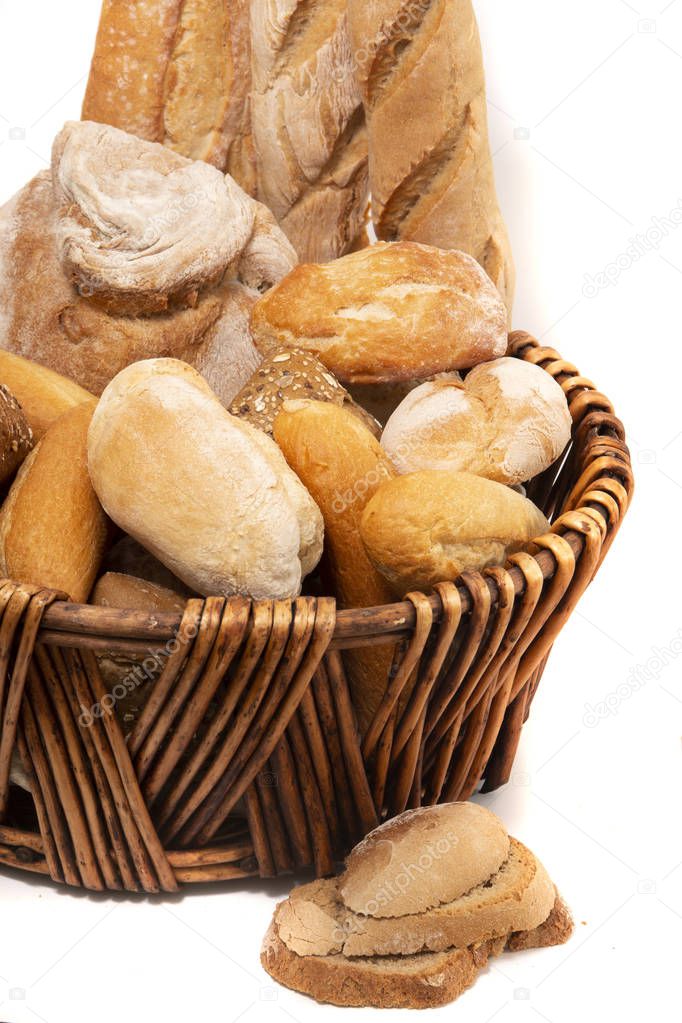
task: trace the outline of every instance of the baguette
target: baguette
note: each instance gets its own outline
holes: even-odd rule
[[[126,0],[104,0],[82,113],[83,119],[113,125],[148,141],[161,143],[192,159],[203,160],[229,172],[250,194],[254,185],[253,167],[244,138],[248,117],[248,95],[250,80],[250,53],[247,0],[158,0],[154,3],[133,4]]]
[[[92,400],[65,412],[48,430],[23,463],[0,511],[0,572],[4,577],[61,591],[76,603],[85,603],[98,573],[110,533],[110,526],[93,489],[88,473],[86,453],[87,432],[96,403]]]
[[[514,268],[508,237],[497,199],[488,135],[484,72],[478,28],[471,0],[404,3],[400,0],[349,0],[349,23],[356,68],[368,124],[372,205],[377,237],[387,240],[409,239],[444,248],[464,250],[478,260],[497,287],[511,312],[514,287]]]
[[[330,260],[349,250],[363,227],[368,195],[367,142],[364,115],[359,91],[354,81],[345,0],[265,0],[251,5],[251,25],[253,86],[250,101],[253,141],[257,164],[258,198],[270,207],[301,259],[314,262]]]
[[[394,469],[371,432],[350,411],[327,402],[311,401],[287,401],[275,421],[274,436],[289,464],[310,492],[321,511],[325,525],[325,547],[324,568],[340,607],[364,607],[386,604],[391,598],[390,587],[371,564],[360,539],[358,527],[363,508],[382,480],[389,479],[394,475]],[[361,731],[366,730],[386,688],[393,652],[393,646],[351,651],[346,656],[350,685]]]

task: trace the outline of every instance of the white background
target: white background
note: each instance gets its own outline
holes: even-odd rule
[[[485,800],[545,862],[576,913],[576,935],[567,947],[502,957],[456,1007],[433,1012],[440,1020],[461,1012],[468,1023],[575,1023],[575,1019],[678,1019],[682,908],[680,782],[682,661],[666,653],[682,632],[680,541],[682,534],[682,447],[680,323],[682,232],[664,218],[682,216],[682,153],[679,106],[682,93],[682,0],[516,0],[478,0],[489,84],[492,141],[501,197],[515,247],[519,281],[515,322],[559,349],[610,396],[627,426],[639,486],[634,508],[601,574],[558,642],[525,731],[511,784]],[[76,895],[6,874],[0,876],[0,1019],[5,1023],[64,1023],[198,1019],[276,1023],[340,1018],[342,1010],[325,1008],[273,985],[259,967],[259,946],[276,898],[288,885],[224,888],[153,902]],[[51,139],[65,119],[78,117],[98,15],[97,0],[0,0],[0,201],[6,199],[48,161]],[[627,255],[631,238],[645,235],[649,250],[638,259]],[[599,289],[585,284],[610,266],[613,283]],[[586,705],[611,709],[596,725]]]

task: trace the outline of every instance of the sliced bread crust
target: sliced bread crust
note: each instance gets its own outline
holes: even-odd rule
[[[533,930],[549,917],[555,902],[555,888],[544,867],[528,849],[515,839],[511,839],[509,857],[492,877],[457,899],[426,912],[406,915],[398,919],[379,919],[351,912],[342,902],[343,890],[338,879],[313,882],[295,889],[287,900],[278,906],[275,916],[279,935],[292,952],[304,956],[342,953],[347,956],[387,956],[446,951],[455,948],[463,948],[515,932]]]
[[[348,1007],[369,1006],[379,1008],[422,1008],[442,1006],[453,1001],[474,982],[491,957],[501,954],[506,949],[523,949],[561,944],[569,938],[573,927],[569,911],[559,895],[546,921],[536,930],[513,933],[508,939],[501,937],[466,948],[434,953],[428,952],[411,955],[364,958],[350,958],[338,953],[325,956],[300,956],[289,949],[279,936],[275,917],[266,935],[261,954],[262,965],[272,978],[289,988],[312,997],[319,1002]]]

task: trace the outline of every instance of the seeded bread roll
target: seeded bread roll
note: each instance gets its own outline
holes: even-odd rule
[[[11,477],[27,455],[33,446],[33,434],[18,402],[11,392],[4,384],[0,384],[0,486]]]
[[[143,545],[194,591],[208,595],[244,595],[259,599],[287,599],[299,594],[302,578],[316,566],[322,551],[322,517],[310,496],[287,465],[276,444],[261,431],[229,414],[196,370],[176,360],[162,359],[138,363],[121,372],[106,389],[95,412],[88,436],[88,465],[95,490],[114,521]]]
[[[96,577],[109,536],[109,524],[93,489],[87,469],[86,439],[95,404],[93,400],[64,413],[49,429],[23,463],[0,510],[0,573],[6,578],[63,591],[76,603],[85,603]]]
[[[487,566],[503,564],[509,555],[549,529],[549,523],[541,511],[530,501],[506,486],[471,474],[442,470],[425,470],[397,477],[382,484],[364,510],[360,524],[361,536],[370,559],[375,567],[389,582],[398,596],[413,590],[430,590],[438,582],[455,580],[467,569],[480,570]]]
[[[319,360],[309,353],[296,349],[275,348],[263,361],[250,380],[239,393],[229,407],[230,413],[245,419],[272,436],[274,422],[286,401],[301,399],[327,401],[346,408],[355,415],[378,437],[381,430],[376,420],[359,405],[355,403],[349,394]]]
[[[504,358],[474,367],[464,380],[438,379],[423,384],[407,395],[386,424],[381,443],[401,474],[424,469],[444,469],[468,472],[510,485],[526,482],[549,467],[564,450],[570,439],[572,422],[565,395],[558,383],[540,367],[518,359]]]
[[[275,421],[274,436],[289,464],[310,492],[322,512],[325,525],[325,553],[323,565],[340,608],[355,608],[382,605],[392,599],[391,589],[370,562],[359,535],[359,524],[363,509],[382,481],[393,477],[394,469],[372,433],[349,411],[328,402],[310,401],[292,401],[286,403]],[[370,723],[386,687],[393,654],[393,646],[349,651],[345,657],[360,730],[364,732]]]
[[[509,854],[509,836],[501,820],[488,810],[474,803],[451,803],[430,807],[424,807],[406,812],[373,830],[349,855],[340,887],[341,899],[348,908],[362,915],[379,918],[421,913],[458,898],[496,873]],[[423,857],[429,861],[425,867]]]
[[[253,310],[251,321],[255,344],[277,343],[314,352],[343,383],[366,384],[423,379],[440,372],[469,367],[504,354],[507,347],[506,310],[495,287],[472,257],[412,243],[379,244],[324,265],[304,264],[297,267],[258,301]]]
[[[13,353],[0,349],[0,381],[8,387],[20,404],[36,443],[40,440],[49,426],[53,423],[66,411],[84,402],[93,400],[93,395],[72,381],[45,367]]]

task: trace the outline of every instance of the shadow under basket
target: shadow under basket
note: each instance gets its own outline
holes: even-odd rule
[[[189,600],[183,614],[152,614],[70,604],[60,594],[11,582],[0,583],[0,863],[95,891],[172,892],[185,883],[275,875],[310,867],[323,876],[364,835],[386,817],[423,804],[467,799],[482,785],[487,792],[507,782],[521,733],[554,640],[605,557],[628,507],[634,483],[623,428],[607,398],[570,364],[523,332],[510,337],[511,355],[539,365],[561,383],[573,417],[573,440],[559,462],[529,484],[528,493],[553,523],[551,530],[502,567],[467,573],[428,596],[413,592],[402,604],[337,612],[333,598],[310,597],[274,602],[216,598]],[[384,699],[363,737],[359,736],[347,675],[349,652],[372,645],[394,648]],[[114,707],[149,673],[146,701],[127,736]],[[114,657],[133,666],[122,683],[105,682],[104,659]]]

